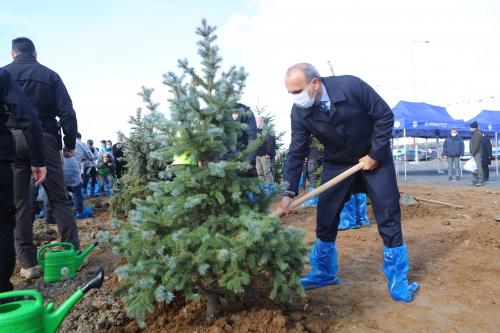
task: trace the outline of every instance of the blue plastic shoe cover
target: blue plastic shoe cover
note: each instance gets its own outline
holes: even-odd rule
[[[85,207],[81,213],[76,212],[76,217],[79,219],[81,219],[89,217],[94,217],[94,215],[91,207],[87,206],[88,207]]]
[[[305,206],[311,206],[316,207],[318,202],[318,196],[315,196],[313,197],[300,205],[300,206],[304,207]],[[309,187],[309,193],[316,189],[313,187]]]
[[[409,285],[406,275],[409,269],[409,260],[408,260],[406,244],[401,245],[403,246],[392,248],[384,247],[383,252],[384,256],[383,271],[388,279],[388,286],[389,292],[392,298],[397,301],[410,302],[415,292],[418,288],[418,284],[415,282]]]
[[[105,192],[103,191],[101,191],[100,194],[100,196],[106,196]]]
[[[352,195],[350,199],[347,203],[344,204],[344,207],[340,215],[340,217],[339,230],[354,229],[361,228],[359,227],[361,226],[356,223],[356,204],[354,195]]]
[[[305,277],[300,280],[305,290],[317,288],[328,285],[333,285],[338,284],[342,281],[334,275],[338,272],[338,253],[335,247],[336,242],[326,242],[318,241],[318,243],[314,244],[309,255],[312,270]]]
[[[41,210],[38,216],[38,218],[44,218],[45,216],[45,214],[43,210]]]
[[[299,183],[299,188],[304,188],[303,180],[304,176],[303,178],[301,175]]]
[[[113,190],[112,189],[108,189],[108,194],[110,197],[113,196]]]
[[[367,216],[366,215],[366,194],[362,193],[358,193],[353,195],[355,197],[356,211],[356,222],[361,225],[369,227],[371,226],[370,222]]]

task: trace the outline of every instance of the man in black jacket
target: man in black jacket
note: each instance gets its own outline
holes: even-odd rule
[[[234,157],[239,152],[247,148],[250,143],[256,139],[257,135],[257,128],[254,114],[249,107],[241,103],[237,103],[235,107],[239,112],[228,115],[228,121],[232,121],[239,122],[246,125],[243,130],[243,131],[238,134],[235,146],[235,149],[224,154],[218,159],[223,160],[228,160]],[[242,170],[238,171],[238,175],[242,177],[255,177],[257,176],[255,168],[256,162],[256,151],[254,151],[248,155],[248,164],[246,170]],[[228,141],[232,140],[229,135],[227,138]]]
[[[269,184],[273,184],[274,180],[271,163],[272,159],[275,155],[274,144],[274,135],[268,135],[263,143],[257,148],[256,157],[256,167],[259,179],[265,181]],[[257,116],[255,119],[259,134],[261,133],[264,125],[264,121],[261,116]]]
[[[122,135],[118,135],[117,139],[117,143],[115,143],[112,147],[112,154],[114,158],[116,165],[116,178],[119,180],[122,176],[124,170],[125,172],[127,162],[125,161],[119,160],[124,157],[123,137]]]
[[[451,181],[453,174],[453,169],[455,172],[456,180],[460,182],[461,172],[461,166],[460,162],[462,157],[464,154],[464,143],[462,138],[458,134],[458,130],[454,127],[451,132],[449,137],[445,139],[443,146],[443,157],[448,159],[448,171],[449,181]]]
[[[473,133],[469,143],[469,149],[471,156],[474,160],[476,162],[477,170],[473,175],[473,180],[467,184],[470,186],[483,186],[483,180],[482,157],[482,152],[481,143],[483,138],[482,134],[478,129],[478,124],[475,120],[470,126],[470,129]]]
[[[297,192],[304,160],[307,155],[311,133],[324,145],[323,162],[322,185],[360,162],[365,163],[362,171],[343,180],[319,195],[317,214],[316,234],[319,241],[313,247],[310,255],[312,270],[306,277],[300,280],[305,290],[340,283],[340,279],[336,277],[338,254],[335,243],[342,210],[345,202],[349,201],[355,185],[354,178],[367,188],[370,197],[379,232],[385,246],[383,250],[384,260],[382,268],[388,279],[388,288],[393,300],[409,302],[418,286],[415,282],[409,285],[406,276],[409,266],[406,246],[403,242],[399,196],[391,150],[389,144],[394,121],[394,116],[389,106],[370,86],[357,77],[349,76],[321,77],[318,72],[311,64],[300,63],[290,67],[285,76],[285,84],[294,101],[291,113],[291,142],[286,164],[284,180],[289,182],[289,187],[282,197],[279,208],[287,214],[291,211],[289,206]]]
[[[488,181],[489,179],[489,165],[491,165],[492,153],[492,145],[490,139],[484,136],[484,132],[482,130],[481,132],[483,136],[481,143],[482,155],[481,153],[483,177],[484,181]]]
[[[77,121],[70,97],[59,75],[53,71],[37,62],[37,54],[33,42],[27,38],[22,37],[12,40],[12,54],[14,61],[3,68],[11,73],[33,105],[37,110],[43,131],[46,160],[47,176],[44,185],[47,195],[55,213],[59,232],[61,236],[61,241],[72,243],[77,251],[80,247],[76,222],[66,195],[66,185],[60,153],[61,147],[61,141],[59,137],[59,130],[56,117],[58,117],[64,134],[64,142],[63,157],[68,158],[74,156],[77,130]],[[15,201],[18,211],[16,216],[15,241],[17,254],[22,267],[21,275],[26,278],[35,278],[40,276],[37,259],[37,248],[33,241],[33,235],[30,210],[30,189],[31,165],[33,157],[26,144],[26,140],[18,120],[14,114],[9,120],[7,125],[11,130],[16,139],[17,151],[16,160],[14,164],[14,189]]]
[[[37,117],[37,111],[23,92],[10,73],[0,68],[0,185],[0,293],[13,290],[13,286],[10,281],[15,265],[14,229],[16,224],[15,216],[16,208],[14,201],[13,172],[11,164],[16,157],[14,137],[6,125],[10,115],[6,112],[5,106],[16,118],[18,126],[20,127],[31,155],[30,169],[35,178],[37,187],[45,180],[46,174],[44,144],[44,139],[40,122]]]

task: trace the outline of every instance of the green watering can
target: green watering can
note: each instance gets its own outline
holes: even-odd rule
[[[55,304],[51,301],[44,309],[44,300],[42,295],[35,290],[23,290],[0,293],[0,299],[12,298],[14,297],[18,298],[27,296],[35,298],[35,300],[30,299],[26,300],[14,301],[0,305],[0,332],[17,333],[55,333],[70,310],[83,295],[92,288],[100,288],[104,279],[104,271],[102,265],[98,270],[84,286],[68,298],[57,310],[53,311]]]
[[[49,282],[55,282],[59,281],[64,277],[74,278],[78,269],[87,255],[99,242],[92,243],[81,255],[79,250],[75,252],[73,244],[64,242],[59,242],[57,243],[48,244],[41,247],[37,254],[37,259],[44,272],[44,281]],[[41,256],[42,252],[47,248],[57,246],[66,246],[72,248],[68,250],[49,251],[44,254],[44,258],[42,261]]]

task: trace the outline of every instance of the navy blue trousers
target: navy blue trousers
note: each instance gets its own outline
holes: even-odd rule
[[[401,213],[399,203],[400,196],[397,184],[394,166],[391,154],[388,148],[387,158],[379,162],[378,167],[372,171],[361,171],[347,178],[319,195],[317,214],[316,236],[323,242],[334,242],[337,236],[341,213],[345,202],[349,201],[351,194],[361,192],[357,189],[364,187],[370,198],[379,233],[386,247],[392,248],[401,246],[403,242],[401,223]],[[335,164],[323,161],[322,185],[355,165]]]

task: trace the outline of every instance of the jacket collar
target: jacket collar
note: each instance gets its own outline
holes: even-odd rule
[[[13,62],[20,61],[32,61],[36,62],[37,61],[35,57],[32,54],[24,53],[16,56],[13,60]]]
[[[339,86],[335,77],[322,77],[321,80],[325,87],[328,95],[330,99],[330,111],[328,115],[322,112],[318,109],[316,104],[309,108],[300,108],[302,117],[306,117],[311,113],[313,113],[313,119],[316,120],[329,122],[336,110],[334,103],[346,100],[346,98],[344,94]]]

